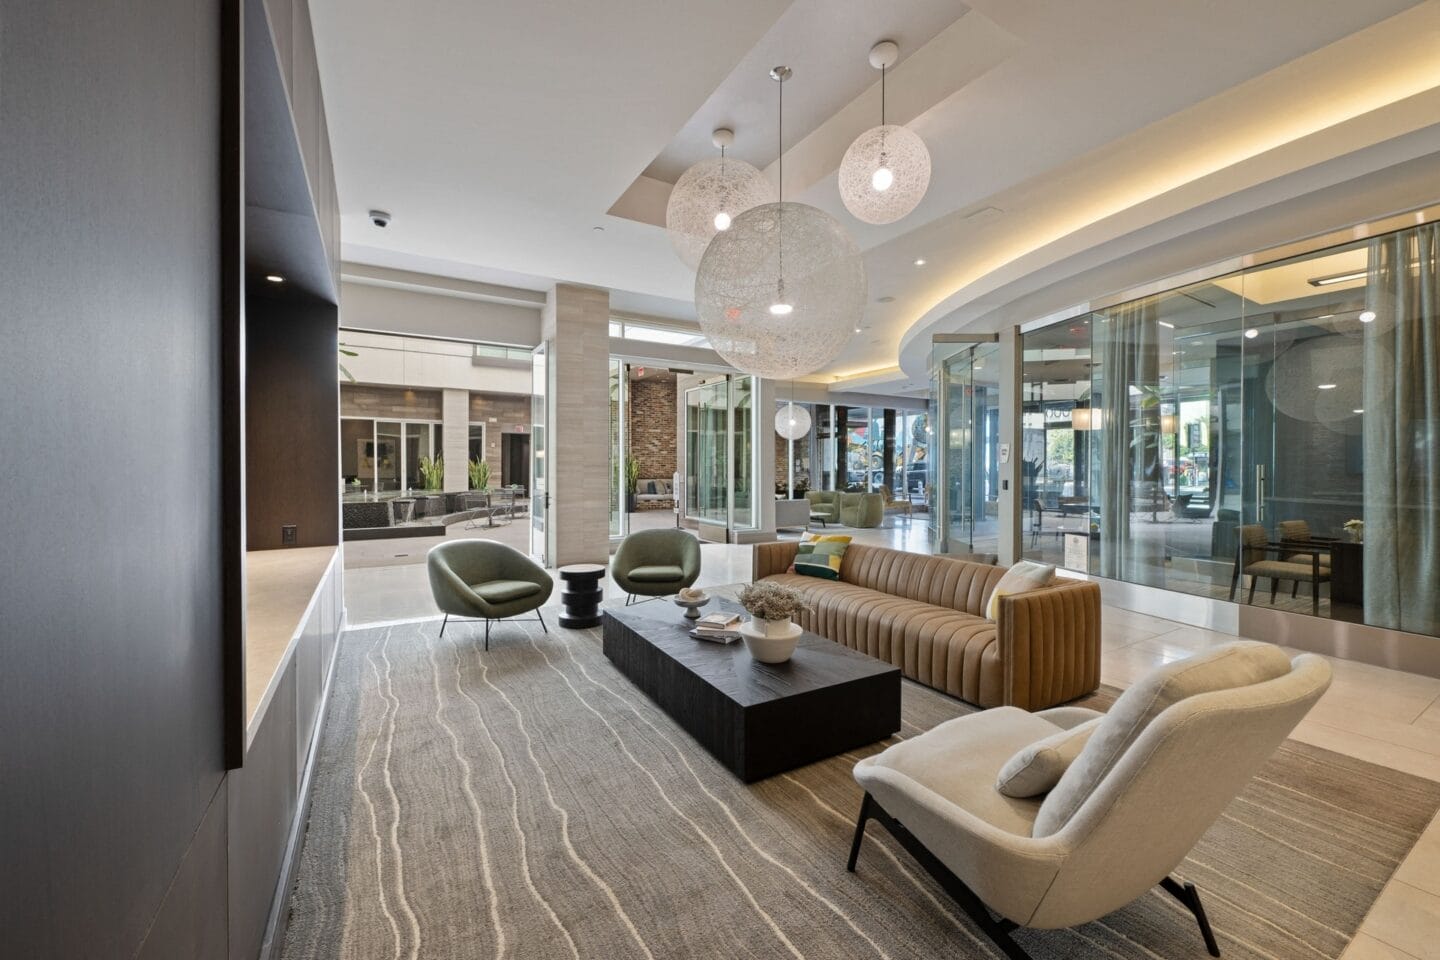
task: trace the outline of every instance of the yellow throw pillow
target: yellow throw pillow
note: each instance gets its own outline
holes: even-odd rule
[[[998,619],[999,601],[1002,596],[1025,592],[1049,585],[1055,578],[1055,566],[1022,560],[1013,565],[1002,577],[994,589],[986,606],[986,618],[993,621]]]
[[[844,553],[853,538],[847,535],[820,535],[807,533],[802,537],[793,567],[794,573],[832,580],[838,580]]]

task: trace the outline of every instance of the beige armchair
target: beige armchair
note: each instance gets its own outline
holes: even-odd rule
[[[1127,690],[1106,715],[1078,707],[1061,707],[1035,714],[1005,706],[957,718],[857,763],[853,774],[865,793],[847,868],[854,871],[868,820],[877,820],[913,855],[1010,959],[1027,960],[1027,955],[1009,934],[1016,928],[1059,929],[1097,920],[1160,885],[1194,914],[1211,955],[1220,956],[1196,888],[1169,875],[1329,686],[1331,671],[1325,659],[1305,654],[1292,661],[1274,645],[1243,640],[1158,668]],[[1048,792],[1023,799],[1001,794],[996,781],[1018,751],[1089,723],[1088,739]]]
[[[1295,541],[1271,542],[1264,526],[1244,525],[1239,528],[1240,547],[1238,561],[1233,571],[1229,599],[1234,602],[1241,576],[1251,576],[1247,603],[1253,603],[1256,584],[1262,576],[1271,580],[1271,601],[1273,605],[1280,581],[1292,581],[1292,598],[1301,582],[1311,583],[1313,616],[1319,614],[1319,585],[1332,579],[1328,551],[1312,542],[1306,543]],[[1284,558],[1269,559],[1273,556]]]

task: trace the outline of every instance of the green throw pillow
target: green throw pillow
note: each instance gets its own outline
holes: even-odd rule
[[[842,560],[845,552],[852,539],[849,535],[826,535],[806,534],[800,543],[794,565],[794,571],[798,574],[832,580],[839,580]]]

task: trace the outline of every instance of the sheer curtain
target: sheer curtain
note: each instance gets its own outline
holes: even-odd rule
[[[1440,225],[1431,224],[1374,241],[1369,250],[1367,309],[1376,314],[1365,330],[1365,413],[1364,606],[1366,623],[1418,633],[1440,634],[1440,318],[1440,278],[1437,274],[1437,249],[1440,245]]]
[[[1099,348],[1098,405],[1101,411],[1100,466],[1100,575],[1135,583],[1164,586],[1163,539],[1156,531],[1150,536],[1134,536],[1130,523],[1135,507],[1150,509],[1151,486],[1159,481],[1159,348],[1157,300],[1152,297],[1110,309],[1092,327]]]

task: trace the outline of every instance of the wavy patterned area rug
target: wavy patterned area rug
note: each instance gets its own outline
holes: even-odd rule
[[[748,787],[738,782],[611,667],[600,651],[599,631],[540,631],[537,624],[505,624],[482,653],[480,626],[454,624],[441,641],[437,621],[350,631],[344,637],[283,958],[306,958],[572,958],[943,958],[1000,956],[939,889],[880,829],[872,829],[856,875],[843,869],[860,793],[849,773],[857,755],[834,758]],[[1440,802],[1440,785],[1290,741],[1204,838],[1179,872],[1200,886],[1226,958],[1337,958]],[[1100,921],[1069,931],[1017,931],[1016,939],[1037,958],[1128,958],[1162,960],[1206,956],[1197,928],[1183,908],[1159,891]],[[907,682],[902,737],[972,709]]]

